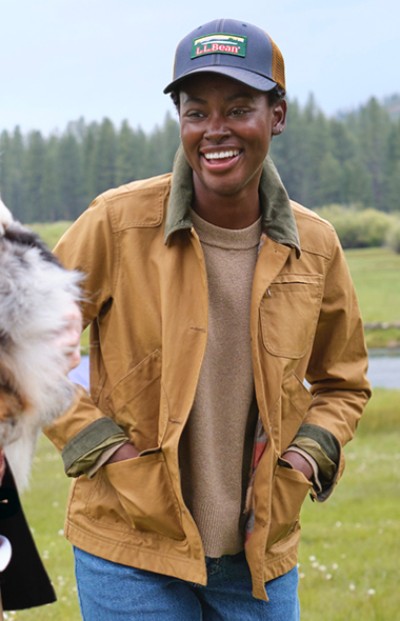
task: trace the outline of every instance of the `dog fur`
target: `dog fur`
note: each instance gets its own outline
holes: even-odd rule
[[[37,235],[13,219],[11,214],[0,200],[0,447],[4,448],[19,489],[26,487],[38,435],[41,430],[68,409],[74,398],[75,386],[66,376],[66,352],[56,346],[56,340],[66,325],[65,313],[73,302],[79,302],[81,296],[79,283],[82,277],[79,273],[65,270]]]

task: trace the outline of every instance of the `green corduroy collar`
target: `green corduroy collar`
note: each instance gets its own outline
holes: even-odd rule
[[[262,228],[266,235],[277,242],[295,248],[298,257],[300,253],[300,245],[297,227],[288,196],[277,171],[269,155],[265,161],[259,187],[259,191],[262,216]],[[193,189],[192,180],[192,171],[180,146],[176,154],[173,168],[172,183],[167,213],[165,231],[165,243],[169,243],[172,234],[179,230],[191,229],[193,225],[190,215],[190,209],[192,202]]]

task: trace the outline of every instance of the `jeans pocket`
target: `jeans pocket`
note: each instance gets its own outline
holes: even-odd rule
[[[182,527],[179,505],[172,486],[164,456],[160,450],[138,457],[109,464],[105,466],[105,473],[116,493],[130,525],[138,531],[156,533],[175,540],[183,540],[185,536]]]

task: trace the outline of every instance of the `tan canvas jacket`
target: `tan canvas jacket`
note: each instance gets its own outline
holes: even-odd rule
[[[138,458],[106,465],[91,478],[81,474],[73,483],[64,532],[73,544],[89,552],[117,562],[203,584],[207,583],[204,554],[199,532],[181,496],[178,442],[192,407],[207,338],[207,278],[201,246],[190,220],[191,172],[180,153],[173,174],[132,183],[99,196],[58,244],[57,253],[66,266],[85,272],[86,299],[83,308],[85,325],[91,324],[91,396],[82,391],[75,406],[46,431],[68,464],[122,430],[142,453]],[[255,473],[253,492],[254,528],[246,544],[246,554],[252,575],[254,596],[265,599],[265,582],[290,570],[297,563],[300,507],[312,486],[300,472],[285,467],[277,459],[300,431],[308,430],[323,443],[336,442],[340,466],[330,489],[344,468],[339,448],[351,439],[370,392],[366,378],[367,360],[360,314],[344,256],[332,227],[308,210],[289,200],[271,161],[267,159],[260,186],[264,239],[254,275],[251,310],[252,351],[256,397],[268,443]],[[302,383],[307,377],[309,389]]]

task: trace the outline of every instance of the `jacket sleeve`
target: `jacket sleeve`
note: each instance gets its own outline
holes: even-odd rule
[[[371,394],[370,386],[366,376],[368,365],[368,358],[365,344],[362,320],[354,288],[344,254],[335,232],[331,228],[332,242],[332,250],[327,268],[320,314],[313,346],[307,367],[306,376],[313,399],[303,424],[292,444],[308,452],[318,462],[322,489],[317,495],[318,500],[325,500],[330,494],[344,467],[344,461],[341,449],[353,436],[365,406]]]
[[[107,208],[105,198],[100,195],[61,238],[54,251],[64,266],[68,269],[78,270],[84,274],[82,311],[84,328],[96,320],[103,310],[112,300],[113,286],[119,259],[115,237],[117,233],[113,229],[112,216]],[[127,439],[122,430],[116,423],[101,412],[84,389],[80,388],[73,406],[50,426],[45,429],[45,433],[61,452],[67,474],[77,476],[93,466],[98,459],[101,452],[119,444]]]

